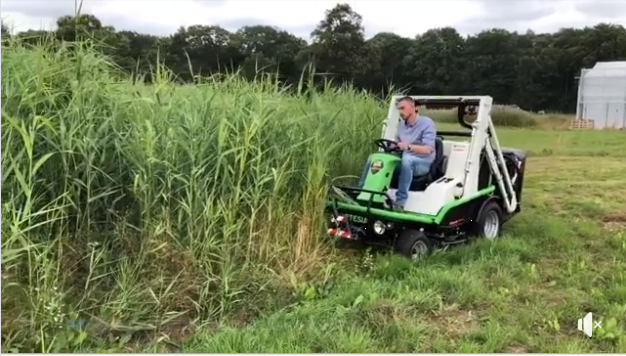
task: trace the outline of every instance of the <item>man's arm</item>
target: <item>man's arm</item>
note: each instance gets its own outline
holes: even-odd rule
[[[397,131],[394,137],[395,143],[396,144],[390,144],[389,147],[390,148],[392,149],[398,146],[398,144],[400,141],[399,131],[398,133]]]
[[[435,145],[436,135],[436,131],[435,126],[433,121],[429,119],[428,124],[424,130],[421,137],[421,144],[412,144],[408,146],[411,152],[423,155],[427,155],[431,153]]]

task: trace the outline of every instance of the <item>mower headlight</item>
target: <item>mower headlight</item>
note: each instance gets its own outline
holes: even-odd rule
[[[373,225],[374,232],[379,235],[383,235],[385,233],[386,229],[386,227],[384,223],[380,221],[375,221]]]
[[[381,160],[377,160],[372,163],[370,169],[371,173],[374,174],[380,171],[383,167],[383,163]]]

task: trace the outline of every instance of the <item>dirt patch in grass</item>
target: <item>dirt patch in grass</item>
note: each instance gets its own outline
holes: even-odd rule
[[[510,345],[512,346],[508,346],[505,350],[505,353],[528,353],[528,348],[524,347],[526,346],[516,345]]]
[[[412,308],[403,308],[402,305],[395,304],[391,301],[381,301],[371,308],[363,311],[361,315],[361,318],[364,323],[375,328],[392,322],[405,322],[411,319],[414,319],[416,315]]]
[[[244,327],[248,325],[254,320],[257,315],[253,311],[249,310],[242,310],[233,314],[229,320],[230,324],[231,324],[236,327]]]
[[[196,328],[192,320],[185,318],[180,318],[162,326],[159,330],[152,332],[146,332],[133,335],[132,341],[125,345],[124,350],[131,353],[140,353],[145,352],[146,345],[150,344],[157,348],[160,352],[176,353],[180,352],[181,346],[184,341],[196,332]]]
[[[616,212],[611,214],[607,216],[602,219],[603,227],[608,230],[619,230],[626,229],[626,212]]]
[[[466,310],[461,308],[458,305],[454,304],[444,308],[443,310],[432,313],[428,318],[429,322],[437,329],[446,334],[451,336],[455,336],[477,331],[480,326],[478,315],[473,311]]]

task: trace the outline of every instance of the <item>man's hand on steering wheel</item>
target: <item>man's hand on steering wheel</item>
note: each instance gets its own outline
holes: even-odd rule
[[[376,141],[377,146],[382,149],[383,149],[383,151],[388,153],[395,152],[400,152],[400,151],[398,147],[398,143],[392,140],[384,139],[380,139]]]
[[[405,142],[398,142],[397,145],[398,149],[402,151],[404,151],[408,150],[409,146],[409,144]]]

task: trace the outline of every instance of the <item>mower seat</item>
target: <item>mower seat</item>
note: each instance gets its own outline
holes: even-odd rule
[[[444,175],[443,169],[444,153],[443,146],[443,142],[441,138],[437,137],[435,141],[435,158],[430,167],[428,174],[414,177],[411,183],[409,190],[412,191],[421,191],[425,190],[428,185],[439,178]]]
[[[443,162],[445,157],[444,155],[443,140],[438,136],[435,141],[435,158],[431,165],[428,173],[424,175],[414,176],[410,185],[409,191],[424,191],[428,185],[439,178],[445,173],[444,171]],[[394,172],[390,186],[392,188],[398,188],[399,168]]]

